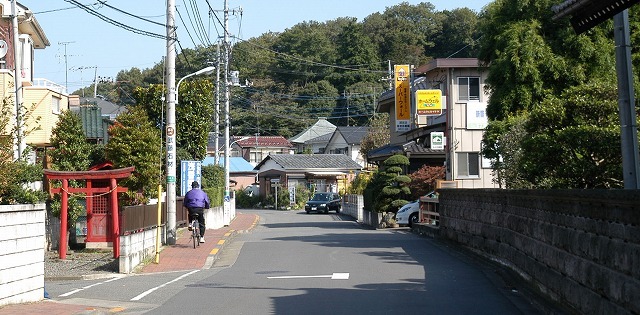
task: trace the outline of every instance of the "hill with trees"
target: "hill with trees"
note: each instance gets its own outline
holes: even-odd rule
[[[404,2],[377,13],[371,14],[361,21],[348,17],[323,22],[307,21],[299,23],[280,33],[267,32],[256,38],[245,39],[233,38],[230,70],[239,71],[239,80],[245,87],[232,87],[231,114],[233,135],[278,135],[290,138],[322,117],[337,125],[366,125],[373,115],[377,96],[389,87],[390,67],[396,64],[423,64],[432,58],[477,56],[478,14],[470,9],[462,8],[449,11],[436,11],[434,6],[428,2],[412,5]],[[118,72],[115,82],[98,83],[97,91],[113,103],[131,105],[144,101],[134,89],[164,84],[164,65],[161,59],[154,67],[147,69],[132,68]],[[181,50],[176,59],[176,77],[179,78],[203,68],[217,60],[217,46]],[[86,93],[93,94],[93,85],[85,88]],[[83,94],[81,90],[73,93]]]

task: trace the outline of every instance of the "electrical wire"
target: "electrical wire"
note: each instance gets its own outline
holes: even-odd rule
[[[80,8],[86,11],[86,12],[99,18],[106,22],[134,33],[146,36],[167,40],[167,36],[146,31],[136,28],[130,26],[114,20],[75,0],[63,0],[75,5]]]

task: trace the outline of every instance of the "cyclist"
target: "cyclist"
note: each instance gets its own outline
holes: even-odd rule
[[[183,203],[184,207],[188,208],[189,216],[189,220],[194,213],[198,213],[198,220],[200,228],[200,244],[205,242],[204,236],[206,228],[203,209],[209,209],[210,203],[208,196],[204,191],[200,189],[200,184],[195,180],[192,184],[192,189],[185,195]]]

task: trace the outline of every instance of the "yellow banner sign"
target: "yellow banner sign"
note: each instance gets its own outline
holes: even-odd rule
[[[438,115],[442,114],[442,95],[441,90],[420,90],[416,91],[417,115]]]
[[[411,114],[410,91],[410,72],[409,65],[395,65],[394,69],[395,71],[395,97],[396,121],[399,122],[403,120],[409,121]]]

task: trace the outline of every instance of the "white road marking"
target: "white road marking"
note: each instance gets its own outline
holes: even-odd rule
[[[282,276],[266,277],[269,279],[290,279],[309,278],[329,278],[333,280],[348,280],[349,278],[349,273],[334,273],[331,275],[325,275],[305,276]]]
[[[103,284],[120,279],[122,277],[117,277],[101,282],[100,282],[87,286],[65,293],[59,296],[60,297],[66,297],[76,293],[95,286]]]
[[[161,288],[167,285],[180,280],[186,277],[199,271],[200,270],[194,270],[186,274],[180,276],[175,279],[172,280],[163,284],[150,289],[146,291],[131,299],[131,301],[136,301],[141,299],[145,296],[155,291],[156,290]]]

